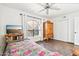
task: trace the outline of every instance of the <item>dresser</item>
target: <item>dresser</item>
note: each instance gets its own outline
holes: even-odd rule
[[[44,40],[54,39],[53,38],[54,35],[53,30],[53,23],[49,20],[47,20],[47,21],[43,23],[43,36]]]

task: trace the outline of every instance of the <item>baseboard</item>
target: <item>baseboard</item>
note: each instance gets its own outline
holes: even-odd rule
[[[74,44],[74,42],[70,42],[62,40],[55,39],[53,40],[63,41],[61,42],[66,42],[72,44]]]
[[[74,45],[79,45],[79,43],[74,43]]]

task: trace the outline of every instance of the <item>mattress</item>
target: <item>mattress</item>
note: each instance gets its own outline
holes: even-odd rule
[[[6,50],[4,54],[6,56],[61,56],[63,55],[58,52],[52,52],[39,45],[33,41],[31,40],[23,40],[25,41],[16,42],[8,44]]]

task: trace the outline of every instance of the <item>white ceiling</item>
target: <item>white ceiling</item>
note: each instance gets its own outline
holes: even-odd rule
[[[67,3],[57,3],[52,6],[54,6],[60,8],[60,10],[51,10],[50,8],[49,13],[49,15],[46,14],[46,11],[38,12],[42,9],[44,8],[40,5],[38,4],[40,3],[4,3],[1,5],[3,5],[13,8],[22,10],[26,12],[27,12],[40,16],[45,17],[49,16],[50,17],[54,17],[64,14],[78,11],[79,9],[79,4],[69,3],[71,4]],[[42,2],[42,4],[43,4],[43,3]]]

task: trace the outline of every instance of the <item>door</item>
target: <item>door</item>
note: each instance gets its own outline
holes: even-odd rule
[[[68,21],[69,19],[68,23],[69,21],[68,25],[69,24],[68,26],[69,32],[68,31],[69,39],[68,41],[72,43],[74,43],[74,18],[70,17],[69,17]]]
[[[74,20],[74,43],[75,45],[79,45],[79,17],[76,17]]]
[[[67,42],[69,42],[73,43],[74,41],[73,37],[74,39],[73,31],[74,33],[73,28],[73,19],[69,18],[67,19],[64,20],[64,19],[60,21],[56,21],[54,24],[55,30],[54,28],[55,34],[54,33],[55,36],[54,37],[55,39]]]
[[[66,19],[65,21],[63,20],[59,21],[56,21],[54,25],[55,29],[54,28],[55,33],[55,37],[54,35],[55,39],[62,41],[68,42],[69,38],[69,33],[67,32],[69,32],[68,28],[69,30],[68,21]]]

